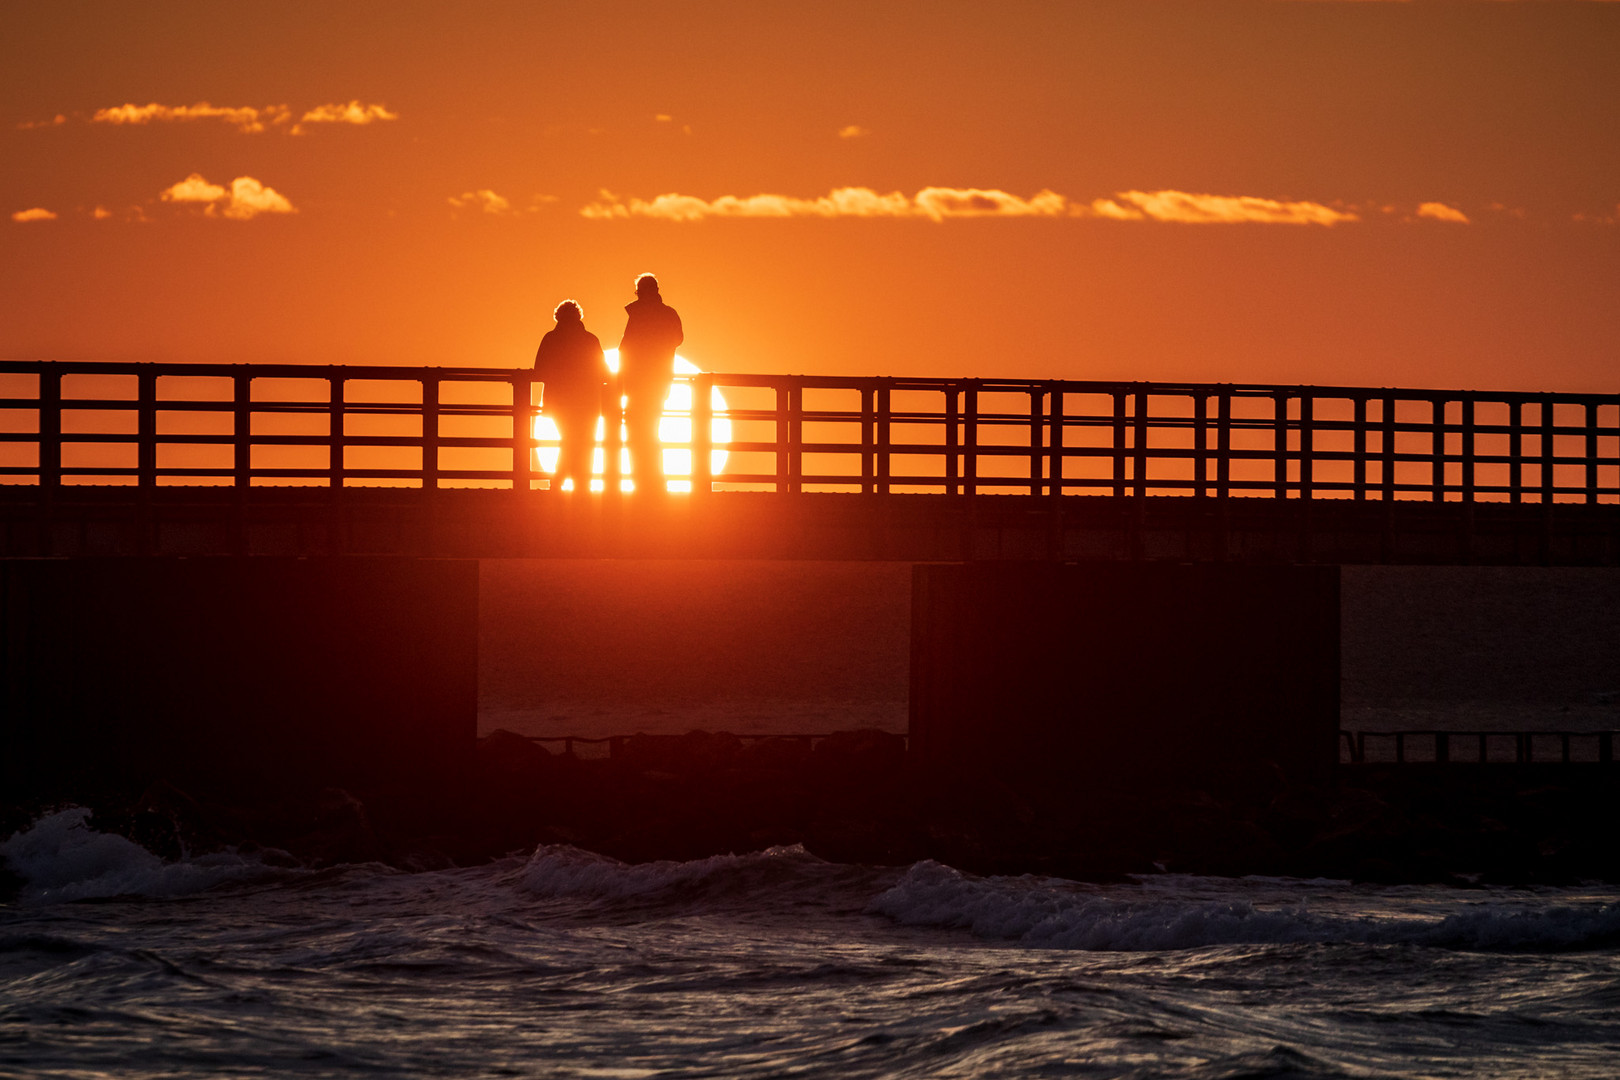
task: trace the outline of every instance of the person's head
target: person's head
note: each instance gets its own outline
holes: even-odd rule
[[[651,273],[643,273],[635,279],[635,289],[638,296],[642,298],[655,297],[659,295],[659,285],[655,276]]]
[[[571,298],[560,303],[554,310],[553,314],[554,318],[559,325],[572,322],[582,322],[583,315],[582,310],[578,303]]]

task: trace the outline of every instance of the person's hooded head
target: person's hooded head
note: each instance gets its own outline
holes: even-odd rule
[[[583,317],[582,309],[576,301],[569,299],[563,301],[554,309],[553,316],[559,327],[570,325],[582,325]]]
[[[635,289],[639,299],[661,300],[657,278],[651,273],[643,273],[636,278]]]

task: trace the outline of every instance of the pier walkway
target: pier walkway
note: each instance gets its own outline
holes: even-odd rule
[[[1620,395],[1268,385],[703,374],[678,379],[664,423],[669,498],[628,495],[615,431],[600,454],[602,495],[553,492],[546,466],[556,456],[529,369],[207,365],[0,361],[0,555],[303,554],[839,558],[923,561],[991,558],[1616,565],[1620,560]]]

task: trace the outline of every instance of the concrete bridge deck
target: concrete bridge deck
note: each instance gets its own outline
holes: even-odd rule
[[[1206,561],[1349,564],[1615,565],[1620,562],[1620,506],[1484,504],[1247,498],[966,496],[730,492],[656,499],[563,493],[459,490],[256,488],[246,494],[220,488],[72,487],[45,501],[37,488],[0,487],[0,556],[383,555],[472,558],[727,558],[961,561],[985,559]]]

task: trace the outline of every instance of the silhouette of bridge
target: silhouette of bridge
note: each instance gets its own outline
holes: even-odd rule
[[[528,369],[0,361],[0,555],[383,554],[477,557],[628,556],[896,559],[1161,559],[1186,561],[1615,564],[1620,561],[1620,395],[1234,384],[702,374],[679,379],[665,422],[666,461],[684,489],[659,498],[624,491],[617,432],[608,431],[599,494],[553,492],[542,459],[556,445],[537,432],[536,382]]]

